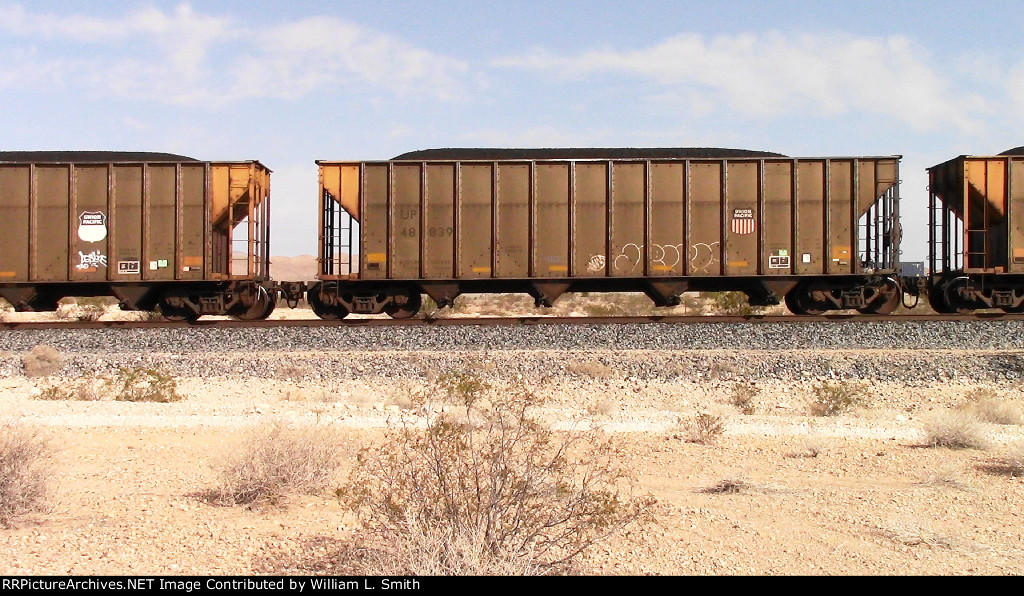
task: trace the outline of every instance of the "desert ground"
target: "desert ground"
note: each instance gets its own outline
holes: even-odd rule
[[[147,358],[172,365],[183,400],[170,403],[132,403],[110,400],[40,399],[46,387],[74,383],[83,369],[128,356],[96,351],[68,353],[70,364],[48,376],[27,377],[21,365],[25,351],[0,352],[0,422],[38,430],[53,448],[51,506],[0,530],[0,575],[103,574],[316,574],[337,572],[336,559],[358,522],[336,497],[331,485],[314,494],[292,495],[278,503],[255,506],[218,506],[202,498],[253,433],[272,424],[330,428],[344,448],[336,483],[341,483],[361,447],[373,441],[398,417],[415,414],[407,398],[437,374],[460,363],[498,388],[524,385],[545,399],[536,414],[555,427],[573,421],[609,432],[622,462],[635,472],[638,493],[654,495],[653,523],[629,529],[586,554],[578,574],[832,574],[1020,574],[1024,569],[1024,427],[1019,419],[1001,425],[975,416],[970,427],[980,444],[970,448],[934,447],[928,421],[986,400],[1017,416],[1024,406],[1020,381],[1011,376],[958,374],[931,380],[891,378],[886,372],[849,378],[801,363],[840,358],[848,370],[877,367],[877,361],[922,362],[916,351],[842,350],[709,350],[683,347],[657,356],[661,368],[680,362],[672,374],[636,374],[638,363],[653,358],[649,351],[628,349],[560,351],[502,349],[406,354],[349,352],[343,345],[331,353],[292,350],[260,356],[277,367],[225,367],[221,374],[189,374],[189,367],[216,367],[218,361],[245,359],[247,353],[183,355],[173,346],[153,346]],[[858,386],[860,400],[834,416],[813,415],[814,390],[830,383]],[[948,361],[1019,355],[1013,351],[974,353],[936,347],[934,357]],[[768,357],[792,360],[793,374],[745,375]],[[722,432],[697,437],[692,424],[701,413],[720,420]],[[566,373],[529,379],[518,372],[535,365],[538,370],[554,367]],[[319,374],[346,359],[358,363],[336,374]],[[737,404],[744,387],[757,387],[747,408]],[[377,367],[382,360],[416,365]]]

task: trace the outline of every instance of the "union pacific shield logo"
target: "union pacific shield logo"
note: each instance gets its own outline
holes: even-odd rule
[[[81,240],[87,242],[98,242],[107,237],[106,215],[102,212],[83,211],[80,215],[80,224],[78,228],[78,235]]]
[[[753,209],[734,209],[730,228],[733,233],[744,235],[750,234],[754,232],[756,228],[756,221],[753,213]]]

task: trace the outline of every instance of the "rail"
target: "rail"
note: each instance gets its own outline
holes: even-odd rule
[[[850,314],[831,314],[815,316],[771,315],[618,316],[602,317],[554,317],[550,316],[474,317],[393,319],[350,318],[339,320],[304,319],[285,319],[248,321],[213,319],[201,319],[195,322],[173,321],[92,321],[0,322],[0,329],[13,330],[48,329],[122,329],[200,327],[246,328],[259,327],[358,327],[399,326],[579,325],[634,324],[701,324],[713,323],[794,324],[824,322],[872,323],[877,322],[900,322],[911,323],[998,320],[1024,320],[1024,314],[993,313],[953,314],[867,315],[858,313]]]

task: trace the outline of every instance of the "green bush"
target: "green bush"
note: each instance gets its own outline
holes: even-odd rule
[[[117,374],[109,383],[116,401],[168,403],[183,400],[184,396],[177,392],[177,381],[172,375],[157,368],[147,367],[121,368]]]
[[[836,382],[825,382],[815,387],[809,405],[810,413],[815,416],[834,416],[842,413],[865,402],[864,387],[856,383],[838,381]]]

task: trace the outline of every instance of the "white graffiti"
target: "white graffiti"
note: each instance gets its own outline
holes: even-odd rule
[[[684,244],[667,245],[661,244],[652,244],[650,250],[651,263],[663,271],[669,271],[675,269],[683,260]],[[689,267],[691,272],[710,272],[709,268],[718,262],[717,251],[718,242],[712,243],[698,243],[691,246],[688,252]],[[622,247],[620,254],[615,257],[613,264],[615,271],[631,273],[637,270],[643,259],[644,245],[629,243]]]
[[[78,253],[80,262],[75,269],[84,270],[107,266],[107,257],[97,250],[86,254],[80,251]]]
[[[706,273],[710,273],[709,268],[719,262],[718,255],[718,247],[720,243],[716,241],[712,243],[696,243],[690,247],[690,263],[691,271],[700,271]]]
[[[604,270],[606,265],[606,257],[603,255],[591,255],[591,256],[588,262],[587,269],[590,272],[599,272]]]

